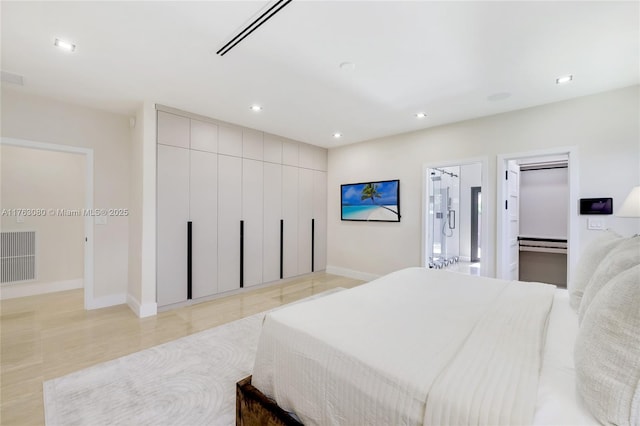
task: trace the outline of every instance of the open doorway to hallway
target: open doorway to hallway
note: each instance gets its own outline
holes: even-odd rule
[[[86,215],[87,207],[92,205],[91,177],[93,172],[92,154],[89,150],[58,145],[4,138],[0,147],[1,169],[0,177],[2,196],[1,246],[2,270],[0,274],[2,290],[2,299],[21,297],[80,288],[92,285],[92,250],[88,243],[93,234],[93,217]]]

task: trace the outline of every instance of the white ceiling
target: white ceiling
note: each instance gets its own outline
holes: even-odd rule
[[[295,0],[222,58],[214,53],[271,1],[135,2],[1,2],[2,70],[24,76],[24,86],[2,83],[22,90],[131,116],[143,100],[150,101],[326,147],[330,147],[553,102],[640,83],[639,2],[551,2],[313,1]],[[73,53],[62,52],[52,45],[56,37],[70,40],[78,46]],[[575,79],[567,85],[555,85],[556,77],[572,73]],[[353,71],[339,68],[342,61],[355,63]],[[257,102],[265,109],[255,114],[248,107]],[[429,116],[419,120],[413,115],[422,110]],[[345,135],[337,141],[331,135],[338,131]]]

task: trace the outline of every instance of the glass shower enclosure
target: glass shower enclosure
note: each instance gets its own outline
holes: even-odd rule
[[[428,209],[429,213],[428,218],[429,237],[427,246],[428,254],[428,267],[437,269],[444,268],[458,262],[460,253],[459,213],[460,209],[460,166],[451,167],[435,168],[428,169],[429,201]]]

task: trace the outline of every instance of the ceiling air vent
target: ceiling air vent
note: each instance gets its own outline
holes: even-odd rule
[[[277,0],[276,2],[257,18],[245,27],[220,49],[216,53],[221,56],[223,56],[248,36],[291,2],[293,0]]]

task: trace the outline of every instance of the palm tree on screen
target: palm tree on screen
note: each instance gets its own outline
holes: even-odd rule
[[[373,204],[376,204],[375,199],[376,198],[380,198],[383,196],[378,192],[377,188],[377,185],[376,185],[372,183],[367,183],[364,187],[361,194],[361,200],[369,199],[370,198],[371,199]]]
[[[382,198],[382,194],[378,190],[378,185],[371,183],[367,183],[363,188],[361,194],[361,200],[371,199],[373,205],[377,205],[376,198]],[[397,215],[398,213],[392,209],[382,205],[379,206],[392,212]]]

